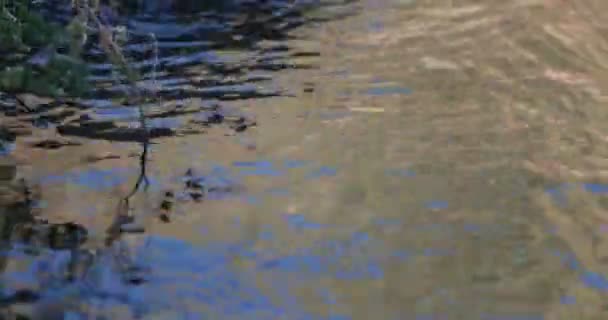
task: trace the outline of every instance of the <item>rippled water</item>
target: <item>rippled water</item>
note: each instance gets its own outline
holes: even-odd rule
[[[144,105],[152,139],[148,145],[138,126],[139,111],[99,50],[92,44],[87,54],[96,91],[85,99],[47,102],[25,115],[8,96],[3,100],[4,120],[21,130],[11,156],[25,182],[2,185],[4,195],[2,309],[37,319],[485,319],[606,319],[606,220],[605,102],[603,72],[606,68],[605,2],[592,0],[450,1],[361,0],[332,3],[321,1],[267,1],[264,5],[212,7],[186,15],[159,14],[153,7],[142,13],[115,17],[118,23],[127,23],[131,37],[124,52],[145,76],[142,87],[153,99]]]

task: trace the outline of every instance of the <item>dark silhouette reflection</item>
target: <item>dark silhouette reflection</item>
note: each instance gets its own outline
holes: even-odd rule
[[[167,223],[171,221],[171,217],[170,216],[174,206],[174,193],[171,191],[166,191],[163,199],[160,206],[160,210],[161,212],[159,217],[162,222]]]
[[[14,168],[11,174],[4,175],[0,181],[0,209],[2,213],[0,216],[1,221],[0,238],[4,243],[16,241],[26,244],[39,244],[47,247],[51,249],[68,249],[76,247],[86,240],[86,230],[75,224],[70,223],[58,224],[54,224],[42,219],[36,214],[40,199],[40,191],[38,186],[31,186],[23,179],[14,180],[16,175],[16,165],[13,164]],[[3,168],[5,171],[10,169]]]
[[[111,246],[114,241],[118,240],[123,233],[140,233],[145,231],[143,226],[135,225],[135,218],[132,213],[131,208],[131,198],[139,191],[143,183],[144,192],[147,192],[149,185],[149,180],[147,176],[147,159],[150,137],[144,134],[142,145],[142,151],[139,157],[139,172],[138,177],[131,191],[124,197],[119,202],[113,222],[107,230],[106,246]],[[141,119],[144,124],[146,119]],[[145,128],[145,124],[141,126]]]
[[[73,222],[63,223],[52,223],[41,218],[37,213],[36,209],[40,200],[40,192],[36,186],[30,186],[23,179],[15,180],[15,174],[4,176],[0,183],[0,226],[0,271],[4,273],[10,260],[21,255],[36,257],[43,255],[43,252],[66,252],[71,256],[65,273],[51,275],[59,281],[67,283],[74,280],[82,269],[83,256],[87,253],[79,248],[87,241],[88,231],[82,226]],[[14,314],[9,308],[16,304],[29,304],[37,302],[41,298],[42,294],[33,288],[18,288],[12,291],[5,287],[3,292],[0,296],[0,319],[29,319],[22,315]]]
[[[272,79],[270,75],[274,71],[291,68],[313,68],[313,64],[294,62],[293,58],[314,57],[320,53],[295,50],[285,41],[292,38],[291,31],[301,26],[326,20],[307,14],[312,10],[318,10],[324,6],[342,5],[350,1],[331,2],[278,0],[270,1],[232,1],[134,0],[130,1],[101,1],[100,20],[108,24],[126,26],[129,40],[121,47],[131,67],[141,76],[138,86],[144,96],[152,97],[154,101],[164,101],[161,105],[140,101],[136,104],[129,101],[129,87],[100,47],[97,34],[90,34],[85,45],[84,56],[91,74],[90,81],[93,89],[86,99],[65,98],[28,106],[21,101],[16,93],[0,95],[0,111],[33,127],[55,124],[60,135],[115,141],[142,142],[145,134],[151,139],[181,134],[200,134],[204,130],[187,130],[178,124],[174,126],[160,125],[151,127],[148,133],[131,125],[129,118],[119,114],[113,115],[112,111],[120,108],[125,114],[144,106],[150,116],[160,119],[176,119],[188,115],[205,114],[214,111],[205,106],[174,108],[168,105],[170,101],[183,101],[192,98],[200,98],[217,102],[278,96],[287,94],[270,86],[258,86]],[[71,1],[50,0],[33,3],[32,8],[40,11],[47,19],[66,24],[73,16]],[[251,124],[222,122],[238,132],[246,130]],[[206,124],[222,125],[221,120],[214,116]],[[62,144],[45,144],[40,147],[60,148]],[[345,7],[344,14],[353,13],[352,7]],[[109,116],[99,118],[99,109]],[[57,52],[67,52],[67,48],[57,48]],[[31,57],[23,57],[31,60],[41,53],[37,52]],[[337,12],[331,19],[340,18]],[[196,121],[187,123],[195,127]],[[151,111],[159,108],[163,111]]]
[[[107,230],[105,247],[83,249],[83,245],[88,241],[88,230],[75,222],[53,223],[42,218],[36,210],[41,195],[38,189],[29,185],[23,180],[14,180],[14,174],[7,179],[0,181],[0,241],[0,276],[11,282],[11,275],[4,272],[12,259],[18,261],[25,260],[30,261],[31,266],[22,266],[17,272],[31,272],[34,277],[40,274],[41,266],[48,266],[41,269],[48,274],[37,281],[41,285],[30,288],[6,288],[0,296],[0,319],[40,319],[40,312],[44,312],[44,299],[49,297],[62,298],[60,288],[75,288],[88,296],[112,298],[92,287],[88,283],[95,278],[90,275],[91,269],[101,265],[108,268],[126,285],[140,285],[146,282],[149,268],[137,262],[134,255],[135,245],[125,238],[145,232],[132,213],[130,200],[142,187],[145,192],[149,184],[146,171],[149,140],[142,143],[142,153],[140,157],[140,174],[131,191],[120,200],[113,223]],[[55,314],[47,319],[63,319],[64,313],[73,308],[66,305],[61,307],[53,306]],[[23,314],[12,309],[15,305],[24,306],[27,312]],[[53,265],[64,265],[58,269],[48,267]],[[52,285],[47,288],[42,284],[50,281]],[[39,270],[34,272],[26,270]]]
[[[179,128],[172,128],[154,127],[146,129],[139,127],[134,128],[120,127],[116,125],[111,121],[92,121],[85,117],[66,124],[57,126],[57,131],[64,136],[70,136],[83,137],[91,139],[101,139],[110,141],[133,142],[137,142],[142,143],[149,139],[174,136],[177,134],[192,133],[199,133],[202,131],[194,130],[183,130]],[[218,105],[207,106],[202,104],[200,107],[176,107],[161,111],[156,113],[146,114],[146,119],[170,119],[178,116],[190,114],[195,114],[194,118],[188,122],[192,127],[205,128],[214,125],[221,125],[228,126],[236,132],[242,132],[252,127],[256,126],[256,121],[250,117],[230,111]]]
[[[90,280],[89,271],[100,263],[112,265],[112,269],[125,285],[138,285],[143,284],[150,269],[137,263],[133,251],[135,246],[128,238],[146,231],[132,213],[131,200],[142,188],[145,193],[149,185],[147,174],[147,158],[150,138],[145,135],[141,144],[142,151],[139,157],[139,175],[130,192],[120,199],[113,223],[108,227],[105,246],[92,249],[84,249],[83,245],[87,242],[89,232],[83,226],[73,222],[61,223],[54,223],[42,218],[37,209],[41,200],[41,193],[38,187],[29,185],[24,179],[16,179],[16,165],[4,158],[3,176],[0,185],[0,273],[5,273],[11,259],[22,259],[24,255],[34,265],[40,260],[48,259],[50,265],[64,261],[64,267],[59,269],[48,269],[45,277],[52,279],[53,287],[80,287]],[[13,290],[5,290],[0,296],[0,319],[30,318],[14,313],[12,309],[13,305],[31,305],[31,312],[43,297],[47,295],[45,286],[25,288],[18,287]],[[142,118],[142,127],[146,129],[145,119]],[[171,210],[166,204],[160,204],[163,208]],[[10,281],[11,275],[0,274],[5,277]],[[87,294],[102,294],[93,290]],[[33,267],[22,267],[26,270],[16,270],[22,272]],[[51,292],[51,297],[58,294]]]
[[[185,198],[199,203],[205,199],[213,196],[215,198],[230,194],[238,191],[238,185],[232,181],[213,181],[209,175],[202,175],[197,173],[191,168],[185,172],[182,180],[184,181],[183,191]]]
[[[211,197],[234,192],[238,187],[217,168],[203,175],[192,169],[185,170],[181,190],[167,190],[158,205],[158,211],[134,214],[132,199],[140,192],[147,192],[147,152],[149,145],[148,139],[142,146],[139,162],[140,168],[138,177],[129,193],[119,200],[113,223],[108,227],[105,244],[97,245],[88,241],[89,232],[82,226],[72,222],[56,223],[42,219],[43,214],[37,212],[38,203],[41,197],[40,191],[12,175],[8,181],[2,181],[7,187],[1,190],[12,195],[1,199],[11,199],[0,203],[2,229],[0,253],[0,278],[4,289],[0,295],[0,319],[67,319],[68,312],[73,319],[116,319],[105,315],[95,316],[95,311],[91,311],[99,301],[110,304],[117,303],[128,308],[135,319],[140,318],[156,309],[168,308],[175,310],[180,308],[179,302],[174,301],[173,293],[153,293],[140,300],[130,297],[131,292],[141,292],[141,285],[148,289],[163,288],[168,273],[179,278],[182,272],[191,273],[198,280],[189,281],[177,280],[181,286],[197,283],[191,290],[197,291],[194,297],[213,308],[217,299],[225,299],[223,292],[235,292],[234,300],[228,301],[245,316],[253,307],[272,312],[273,306],[254,288],[242,282],[242,275],[236,274],[228,268],[216,268],[227,263],[226,257],[240,250],[242,244],[228,244],[218,247],[200,248],[178,240],[147,234],[142,221],[145,215],[152,216],[151,223],[171,223],[177,197],[192,201],[204,201]],[[35,278],[26,285],[21,284],[20,276],[24,273]],[[197,277],[205,277],[206,281],[200,281]],[[217,176],[224,178],[215,180]]]
[[[128,194],[119,199],[114,220],[106,231],[105,244],[91,249],[85,246],[90,235],[87,229],[74,222],[56,223],[42,219],[38,213],[40,192],[25,181],[15,179],[16,165],[0,163],[0,276],[7,280],[16,279],[9,270],[18,261],[20,271],[34,274],[36,286],[12,286],[5,280],[0,295],[0,319],[63,319],[67,310],[78,311],[80,307],[71,304],[45,309],[48,298],[62,300],[67,290],[77,302],[91,298],[118,301],[131,307],[135,316],[145,313],[146,307],[129,300],[124,288],[147,283],[150,269],[138,259],[135,251],[147,247],[134,244],[146,231],[141,219],[133,214],[132,199],[142,188],[145,193],[149,184],[147,175],[148,149],[154,139],[181,134],[199,134],[210,126],[227,126],[235,132],[242,132],[257,125],[254,119],[225,105],[226,101],[286,95],[281,90],[259,85],[273,79],[271,73],[281,69],[314,68],[314,63],[294,62],[294,58],[317,57],[320,53],[294,50],[286,41],[294,38],[290,31],[301,26],[325,21],[307,14],[311,10],[319,10],[321,1],[261,0],[238,1],[131,0],[127,1],[101,1],[100,20],[107,24],[127,27],[129,37],[123,48],[131,67],[142,76],[135,89],[115,69],[99,46],[99,39],[92,33],[85,45],[85,59],[89,67],[93,91],[83,98],[27,99],[19,92],[0,92],[0,110],[9,121],[0,130],[1,152],[9,152],[17,136],[29,134],[38,128],[55,127],[59,135],[140,143],[143,148],[139,157],[139,177]],[[172,222],[177,199],[198,202],[235,193],[239,188],[233,181],[214,181],[213,173],[202,175],[190,169],[185,172],[183,190],[166,190],[154,214],[154,223]],[[66,24],[73,14],[69,1],[65,0],[32,1],[32,9],[40,11],[50,20]],[[46,64],[53,53],[66,54],[68,48],[57,47],[54,53],[48,48],[34,48],[31,56],[0,58],[1,66],[25,62],[34,67]],[[178,268],[206,260],[210,264],[224,263],[219,253],[197,252],[197,257],[181,256]],[[224,269],[219,281],[206,281],[209,290],[224,286],[232,287],[239,279]],[[167,260],[176,258],[171,246],[188,249],[188,245],[157,237],[156,249],[168,246]],[[70,142],[48,140],[34,143],[31,147],[53,149],[71,146]],[[255,292],[252,299],[243,303],[243,313],[254,304],[270,309]],[[187,118],[173,127],[155,121]],[[27,312],[13,310],[16,305],[30,306]],[[107,278],[118,279],[121,284],[108,290],[114,283]],[[190,103],[191,98],[203,98],[203,103]],[[347,1],[341,1],[322,5],[341,5]],[[27,271],[35,264],[37,273]]]

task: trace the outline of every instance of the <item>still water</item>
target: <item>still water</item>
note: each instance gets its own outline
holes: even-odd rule
[[[257,5],[205,7],[183,12],[149,9],[112,16],[107,21],[127,26],[130,38],[124,49],[134,67],[147,76],[141,85],[154,100],[134,105],[116,72],[94,45],[86,51],[95,91],[85,99],[37,104],[33,115],[10,112],[8,97],[4,120],[21,129],[13,153],[4,161],[17,163],[16,182],[4,183],[1,307],[7,319],[477,319],[483,320],[604,319],[608,316],[608,247],[605,238],[608,231],[608,179],[605,74],[608,67],[607,2],[596,0],[488,0],[362,0],[358,1],[264,1]],[[146,144],[140,133],[138,105],[144,108],[152,140]],[[62,17],[57,7],[47,14]]]

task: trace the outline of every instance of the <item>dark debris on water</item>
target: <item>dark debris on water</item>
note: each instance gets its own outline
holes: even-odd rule
[[[95,89],[86,96],[87,100],[70,97],[50,99],[17,93],[0,93],[0,111],[4,120],[0,128],[0,142],[8,148],[18,137],[31,135],[37,130],[54,130],[60,137],[32,142],[31,147],[55,149],[77,145],[73,138],[141,143],[153,139],[184,134],[202,134],[208,127],[221,126],[240,133],[258,125],[254,119],[226,106],[227,101],[282,96],[279,90],[263,90],[253,83],[271,80],[273,77],[254,77],[256,69],[265,75],[278,70],[313,67],[292,62],[291,57],[319,57],[319,52],[295,52],[284,40],[293,38],[289,31],[306,24],[320,22],[324,19],[306,17],[305,11],[322,3],[317,1],[235,1],[175,1],[197,5],[195,9],[177,5],[166,8],[147,7],[135,13],[126,3],[118,5],[118,10],[102,6],[102,20],[107,23],[126,26],[131,36],[124,51],[145,82],[163,81],[158,90],[141,90],[155,101],[161,99],[165,102],[189,101],[193,98],[212,99],[221,103],[211,107],[203,106],[150,109],[137,99],[127,99],[122,77],[116,79],[113,67],[102,54],[94,34],[85,45],[85,59],[91,71],[90,81]],[[128,204],[115,217],[115,222],[107,229],[108,241],[105,246],[93,249],[83,248],[91,235],[84,226],[71,222],[55,222],[41,219],[35,208],[40,199],[33,187],[15,180],[15,165],[9,164],[2,167],[0,195],[0,234],[3,245],[0,252],[7,257],[18,253],[36,259],[42,259],[46,255],[57,261],[67,255],[67,267],[51,274],[59,280],[54,285],[61,288],[79,288],[78,296],[83,299],[92,296],[106,300],[125,302],[139,314],[148,309],[130,300],[123,287],[121,292],[106,292],[94,285],[85,286],[97,267],[109,268],[108,274],[118,274],[124,286],[139,286],[148,282],[153,268],[137,263],[133,257],[119,250],[125,246],[124,237],[134,237],[146,231],[129,212]],[[241,187],[228,179],[217,178],[211,173],[201,175],[190,169],[183,176],[181,190],[167,190],[157,207],[161,222],[171,222],[178,200],[199,202],[236,193]],[[137,111],[140,106],[145,110],[147,120],[192,117],[186,124],[190,127],[152,127],[148,129],[127,126],[122,119],[100,119],[95,112],[116,107],[126,107]],[[18,304],[32,304],[43,299],[50,292],[58,296],[54,288],[42,286],[3,292],[0,296],[0,307],[9,307]],[[50,0],[37,2],[36,7],[51,21],[68,22],[72,16],[68,1]],[[28,61],[33,66],[48,65],[49,47],[34,51]],[[243,58],[231,59],[216,53],[225,49],[244,53]],[[154,65],[155,58],[149,35],[156,32],[159,65]],[[90,156],[83,160],[90,162],[117,158],[116,154]],[[276,43],[269,48],[262,46],[263,42]],[[223,276],[234,283],[230,274]],[[18,314],[17,319],[28,319]]]
[[[277,90],[264,91],[253,83],[271,80],[272,76],[263,78],[252,76],[257,71],[272,72],[287,68],[308,68],[313,66],[295,64],[290,59],[300,57],[319,57],[319,52],[299,52],[290,47],[284,40],[291,38],[290,31],[303,25],[320,22],[319,18],[306,17],[305,11],[326,5],[335,6],[339,2],[298,1],[220,1],[195,6],[193,1],[162,1],[166,6],[147,6],[135,8],[127,4],[110,7],[102,4],[101,18],[108,23],[126,26],[130,36],[123,49],[132,67],[142,75],[142,83],[155,83],[161,85],[153,90],[146,85],[140,87],[144,95],[165,101],[186,100],[197,98],[225,101],[280,96],[284,94]],[[168,109],[146,115],[148,119],[181,117],[193,113],[196,119],[189,122],[187,128],[155,127],[146,132],[140,128],[125,127],[114,121],[99,121],[90,115],[97,107],[78,99],[66,97],[51,99],[18,93],[0,93],[0,111],[7,117],[17,118],[19,125],[8,129],[17,134],[27,134],[38,128],[55,128],[59,135],[113,141],[140,142],[144,140],[188,134],[200,134],[206,131],[195,127],[226,124],[235,132],[243,132],[256,125],[255,121],[246,117],[225,115],[223,110],[200,110]],[[114,66],[108,62],[93,33],[85,44],[84,56],[90,70],[93,91],[87,97],[102,101],[124,100],[129,95],[123,77],[116,75]],[[68,1],[53,0],[40,2],[33,6],[48,20],[66,24],[73,14]],[[45,50],[37,50],[28,61],[41,64],[50,53],[45,54]],[[243,58],[234,59],[222,56],[217,50],[229,49],[243,54]],[[37,147],[55,149],[66,145],[46,142]],[[135,108],[142,102],[126,100],[125,105]],[[152,46],[150,33],[156,34],[157,44]],[[179,3],[189,3],[188,8],[199,8],[185,11]],[[144,3],[162,3],[157,1],[145,1]],[[261,45],[267,41],[274,45]]]

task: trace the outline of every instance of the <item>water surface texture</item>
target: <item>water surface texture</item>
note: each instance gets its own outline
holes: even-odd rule
[[[608,318],[608,177],[605,79],[608,66],[608,2],[597,0],[486,0],[234,1],[189,6],[154,0],[138,8],[107,13],[106,22],[126,26],[130,36],[123,48],[130,62],[144,77],[139,85],[151,99],[143,103],[130,99],[125,83],[93,41],[85,51],[94,90],[87,98],[40,103],[23,113],[10,95],[2,95],[3,121],[19,133],[14,147],[0,165],[18,171],[2,182],[0,309],[10,319],[119,319],[380,319],[547,320]],[[60,22],[69,11],[50,5],[44,13]],[[140,106],[145,110],[149,137],[140,129]]]

